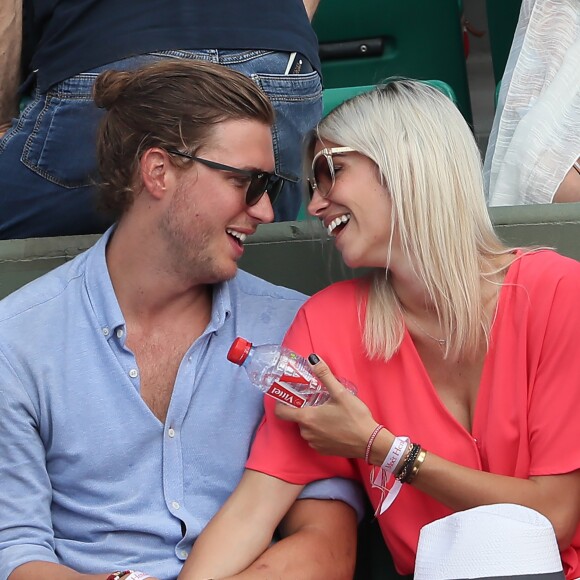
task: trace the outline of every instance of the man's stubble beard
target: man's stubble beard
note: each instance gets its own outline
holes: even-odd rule
[[[202,211],[197,212],[194,202],[188,199],[185,193],[185,188],[180,188],[175,194],[167,211],[162,217],[160,223],[160,231],[168,249],[169,269],[188,284],[213,284],[222,282],[234,277],[237,270],[232,272],[220,271],[215,258],[211,252],[211,241],[219,236],[220,232],[212,230],[212,225],[208,223]],[[186,223],[184,217],[193,216],[190,222]]]

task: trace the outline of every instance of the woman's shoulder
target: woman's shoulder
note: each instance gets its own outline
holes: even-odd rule
[[[576,278],[580,280],[580,262],[574,259],[562,255],[551,249],[523,249],[518,251],[518,255],[512,266],[516,266],[517,273],[518,277],[524,277],[531,280],[534,279],[545,281],[550,278],[556,280],[566,277]]]
[[[316,310],[320,308],[328,309],[332,307],[342,309],[347,308],[351,305],[359,305],[361,300],[365,300],[368,293],[368,280],[364,278],[355,278],[334,283],[318,292],[308,299],[304,306],[305,310]]]
[[[523,249],[518,251],[517,257],[511,265],[505,279],[505,285],[517,289],[523,288],[528,299],[544,300],[548,305],[557,294],[560,299],[577,301],[580,294],[580,262],[549,249]]]

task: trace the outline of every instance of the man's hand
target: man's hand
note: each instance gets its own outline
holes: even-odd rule
[[[83,574],[63,565],[50,562],[38,561],[32,561],[21,565],[14,569],[7,580],[38,580],[36,579],[49,580],[106,580],[114,570],[114,567],[110,572],[102,574]],[[149,580],[159,580],[151,576]]]
[[[275,543],[245,571],[222,580],[284,580],[300,578],[300,580],[319,580],[324,577],[334,580],[352,580],[356,558],[357,534],[357,521],[355,511],[342,501],[330,500],[302,499],[295,502],[281,524],[280,529],[283,539]]]

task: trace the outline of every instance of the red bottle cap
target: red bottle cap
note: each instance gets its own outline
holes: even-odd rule
[[[232,362],[236,364],[240,365],[244,362],[248,355],[252,347],[252,343],[245,339],[241,337],[237,337],[233,342],[227,354],[227,359]]]

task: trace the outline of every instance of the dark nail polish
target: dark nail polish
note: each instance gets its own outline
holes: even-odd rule
[[[315,354],[313,353],[309,355],[308,359],[310,363],[310,364],[315,365],[320,361],[319,357]]]

